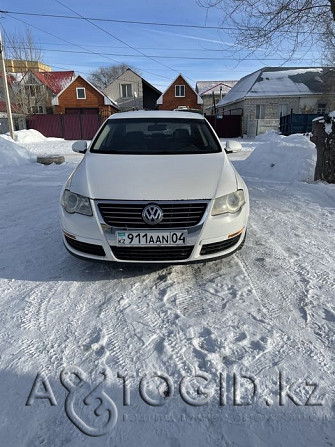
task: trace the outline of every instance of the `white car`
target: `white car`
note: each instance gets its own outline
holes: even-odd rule
[[[102,125],[88,148],[85,141],[73,143],[73,151],[86,153],[83,159],[67,181],[62,191],[60,217],[65,247],[71,254],[85,258],[119,262],[154,263],[183,263],[217,258],[232,254],[244,244],[249,210],[249,200],[247,187],[228,159],[226,152],[208,121],[201,114],[175,111],[136,111],[114,114]],[[230,141],[227,145],[238,150],[242,146]]]

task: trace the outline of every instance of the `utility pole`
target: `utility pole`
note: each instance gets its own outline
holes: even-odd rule
[[[13,122],[9,93],[7,81],[6,70],[5,65],[4,52],[2,38],[1,33],[1,29],[0,32],[0,64],[3,80],[5,97],[6,103],[7,113],[8,123],[11,137],[14,141],[15,138]]]

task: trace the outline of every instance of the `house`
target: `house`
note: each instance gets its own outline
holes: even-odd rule
[[[188,109],[200,111],[203,103],[203,101],[199,94],[193,89],[180,73],[177,77],[165,91],[157,100],[157,106],[159,110],[170,110],[179,109],[183,110]]]
[[[5,65],[7,74],[8,73],[26,73],[27,71],[50,72],[52,71],[51,67],[39,61],[23,60],[22,60],[5,59]]]
[[[203,100],[202,111],[204,115],[216,115],[217,111],[217,104],[231,89],[238,81],[197,81],[196,84],[195,90]]]
[[[103,90],[106,95],[117,103],[121,111],[137,110],[141,109],[150,110],[154,110],[156,106],[156,101],[161,94],[162,93],[145,80],[130,68],[128,68],[109,85]]]
[[[65,88],[75,77],[74,71],[44,71],[46,72],[28,70],[26,73],[11,73],[16,78],[13,87],[18,101],[24,114],[38,114],[53,113],[52,102],[59,92]]]
[[[14,129],[16,130],[25,129],[25,121],[24,117],[21,113],[20,105],[16,102],[16,98],[12,88],[12,86],[14,79],[11,75],[7,75],[7,81],[9,97],[11,105],[11,110],[13,119]],[[9,130],[7,112],[7,108],[5,96],[5,91],[3,81],[3,77],[0,72],[0,134],[6,134]]]
[[[107,117],[114,113],[119,111],[118,105],[104,93],[98,89],[92,84],[81,76],[78,75],[62,90],[58,94],[53,100],[52,103],[55,107],[55,114],[96,114],[103,118]]]
[[[281,115],[285,116],[291,112],[295,114],[323,114],[335,109],[335,68],[329,68],[314,67],[300,68],[267,67],[256,71],[242,78],[217,105],[220,114],[239,114],[243,116],[242,123],[243,133],[251,136],[272,129],[278,130]]]

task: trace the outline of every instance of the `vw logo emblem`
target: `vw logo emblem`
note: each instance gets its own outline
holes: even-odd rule
[[[158,206],[154,204],[149,204],[143,209],[142,216],[144,222],[150,225],[155,225],[161,222],[163,218],[163,213],[162,209]]]

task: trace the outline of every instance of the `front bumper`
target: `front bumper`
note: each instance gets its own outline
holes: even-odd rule
[[[197,225],[186,228],[188,234],[187,245],[177,246],[130,246],[125,247],[116,245],[116,231],[125,229],[107,225],[101,215],[96,201],[91,200],[93,216],[88,216],[77,214],[69,214],[60,206],[60,216],[63,233],[63,241],[65,246],[70,253],[76,256],[89,259],[118,262],[141,263],[184,263],[204,261],[230,255],[240,248],[243,244],[245,236],[249,211],[249,205],[247,201],[238,213],[215,216],[211,216],[213,201],[209,201],[205,212],[201,220]],[[168,231],[186,230],[184,228],[169,228]],[[158,231],[164,231],[163,227]],[[158,230],[149,230],[153,232]]]

